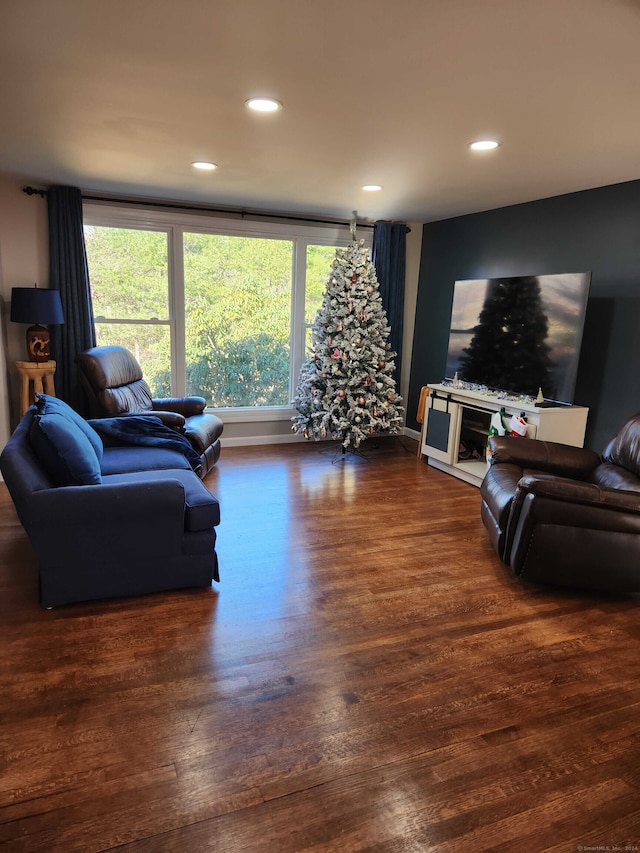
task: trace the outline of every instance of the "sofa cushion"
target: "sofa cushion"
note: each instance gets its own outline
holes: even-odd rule
[[[153,470],[182,469],[191,471],[189,463],[184,455],[178,451],[165,448],[128,446],[105,446],[101,469],[103,477],[107,475],[125,473],[130,473]]]
[[[143,378],[124,386],[113,388],[108,388],[100,392],[98,397],[104,413],[109,416],[116,416],[128,413],[150,412],[152,408],[152,399],[149,386]]]
[[[165,425],[155,416],[132,415],[109,418],[94,419],[89,422],[104,440],[131,446],[149,448],[163,448],[178,451],[184,455],[192,468],[199,471],[202,466],[202,461],[199,455],[185,436]]]
[[[640,492],[640,478],[634,473],[626,468],[620,466],[609,462],[602,462],[592,473],[589,479],[590,482],[604,488]]]
[[[30,443],[37,457],[56,485],[62,486],[75,485],[90,485],[99,484],[102,480],[100,463],[94,447],[85,433],[76,422],[59,411],[34,415],[29,431]]]
[[[93,447],[99,462],[101,461],[103,452],[103,441],[96,431],[91,427],[89,423],[78,414],[74,409],[61,399],[42,393],[35,393],[37,415],[58,413],[72,421],[85,435]]]

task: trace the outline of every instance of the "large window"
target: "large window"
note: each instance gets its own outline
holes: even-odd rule
[[[293,241],[196,233],[184,233],[184,280],[186,376],[188,393],[201,395],[213,406],[240,407],[285,405],[289,402],[290,336],[292,304],[292,287]]]
[[[168,232],[104,226],[84,225],[97,338],[100,345],[120,344],[129,348],[144,367],[146,377],[157,396],[169,396],[171,392],[171,321],[170,317]]]
[[[252,409],[258,412],[268,407],[289,407],[297,381],[299,369],[310,342],[310,328],[321,302],[337,246],[346,245],[350,240],[348,229],[231,221],[194,215],[135,211],[122,207],[86,204],[85,209],[85,234],[98,344],[121,344],[133,351],[155,396],[194,394],[204,396],[209,407]]]

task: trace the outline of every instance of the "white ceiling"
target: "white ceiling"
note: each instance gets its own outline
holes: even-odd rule
[[[362,219],[428,221],[640,178],[640,2],[636,0],[0,0],[0,170],[39,185],[62,183],[92,191],[349,218],[354,209]],[[280,99],[285,109],[274,115],[253,115],[242,104],[258,93]],[[493,153],[475,154],[466,147],[471,140],[491,136],[499,138],[502,146]],[[214,173],[196,173],[189,164],[195,159],[211,159],[220,166]],[[365,183],[382,183],[383,191],[372,195],[359,189]]]

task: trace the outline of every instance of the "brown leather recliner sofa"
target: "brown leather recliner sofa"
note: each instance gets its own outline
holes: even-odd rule
[[[89,349],[77,355],[75,359],[81,380],[89,402],[90,416],[94,418],[110,418],[125,415],[152,415],[185,436],[201,458],[202,464],[199,474],[203,478],[217,461],[220,454],[220,437],[223,431],[223,421],[214,414],[205,412],[205,399],[198,396],[154,399],[137,360],[127,348],[120,346],[97,346]]]
[[[490,437],[492,463],[481,485],[481,517],[497,554],[518,578],[532,582],[605,591],[640,591],[640,418],[639,414],[629,420],[600,456],[592,450],[555,443],[515,437]]]

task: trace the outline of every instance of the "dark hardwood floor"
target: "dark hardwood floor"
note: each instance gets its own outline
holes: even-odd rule
[[[218,544],[222,581],[215,588],[41,610],[37,602],[36,563],[4,486],[0,485],[0,632],[1,656],[0,845],[3,851],[136,851],[296,853],[422,853],[426,851],[524,851],[631,850],[640,848],[640,600],[522,587],[494,556],[479,517],[479,490],[429,467],[415,457],[415,441],[384,439],[366,460],[353,456],[336,463],[315,444],[226,449],[206,483],[222,504]]]

